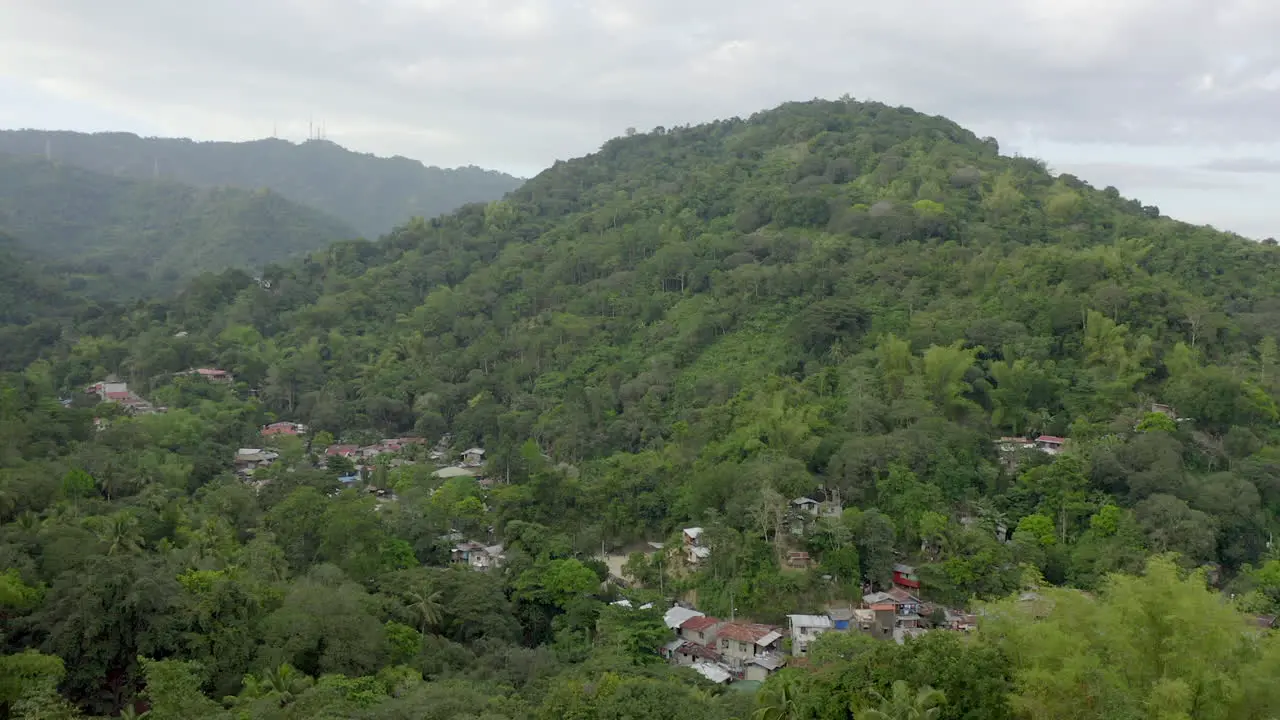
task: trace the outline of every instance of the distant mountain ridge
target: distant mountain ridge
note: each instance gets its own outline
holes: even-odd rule
[[[243,142],[199,142],[187,139],[140,137],[129,132],[86,133],[24,129],[0,131],[0,153],[43,157],[96,172],[128,178],[171,180],[201,187],[268,188],[293,201],[335,215],[367,237],[374,238],[415,216],[433,218],[469,203],[496,200],[523,183],[520,178],[472,166],[446,170],[400,156],[388,158],[354,152],[324,139],[295,143],[278,138]]]
[[[63,275],[79,275],[90,284],[89,293],[99,297],[126,297],[169,289],[182,278],[233,267],[253,268],[319,249],[331,242],[355,237],[357,231],[337,218],[289,200],[274,191],[231,188],[202,188],[167,180],[141,180],[108,175],[44,159],[0,154],[0,225],[48,269]]]

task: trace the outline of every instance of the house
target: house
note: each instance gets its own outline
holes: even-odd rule
[[[701,617],[705,614],[696,610],[679,605],[674,605],[664,613],[664,623],[670,630],[677,631],[688,620],[694,617]]]
[[[1043,452],[1053,455],[1057,454],[1061,452],[1066,442],[1065,438],[1054,436],[1042,435],[1036,438],[1035,443],[1036,447]]]
[[[808,615],[794,614],[787,616],[789,623],[792,642],[792,655],[804,656],[807,654],[808,645],[820,635],[833,629],[834,623],[832,619],[826,615]]]
[[[792,507],[799,511],[807,513],[813,517],[817,517],[820,503],[816,500],[806,497],[799,497],[791,501]]]
[[[723,620],[710,616],[701,615],[696,617],[691,617],[680,625],[676,630],[677,635],[685,640],[702,646],[714,648],[719,629],[724,625]]]
[[[897,606],[891,602],[884,602],[871,605],[869,609],[873,614],[873,620],[870,630],[871,635],[879,639],[887,639],[891,638],[897,622]]]
[[[832,622],[832,629],[839,631],[846,631],[851,629],[850,625],[855,615],[855,610],[847,608],[833,608],[828,610],[827,615]]]
[[[453,547],[452,560],[458,564],[467,566],[473,570],[488,570],[501,567],[506,557],[500,544],[493,544],[489,546],[475,542],[462,542]]]
[[[874,634],[876,626],[876,612],[870,608],[858,608],[851,611],[852,616],[849,626],[849,630],[855,630],[868,634]]]
[[[673,662],[678,665],[693,665],[699,662],[712,662],[719,663],[722,657],[712,648],[687,641],[682,641],[680,645],[675,649],[672,655]]]
[[[122,382],[102,381],[85,387],[85,393],[98,396],[102,400],[107,400],[109,394],[117,394],[118,397],[129,392],[127,383]]]
[[[659,655],[663,658],[672,662],[677,662],[676,653],[681,646],[685,644],[684,640],[680,638],[668,642],[659,649]]]
[[[291,435],[295,436],[305,434],[306,430],[306,426],[301,424],[289,422],[277,422],[264,426],[260,433],[265,437],[277,435]]]
[[[866,606],[871,607],[888,604],[893,606],[896,616],[910,616],[918,614],[920,607],[920,600],[902,587],[893,587],[889,591],[872,593],[864,596],[863,601]]]
[[[763,682],[767,680],[769,676],[786,665],[787,658],[779,652],[773,652],[758,655],[746,664],[744,671],[744,679],[748,681]]]
[[[682,531],[683,541],[687,562],[692,565],[695,565],[701,561],[709,558],[711,553],[710,549],[702,544],[702,539],[704,532],[703,528],[699,527],[694,527],[690,528],[686,528]]]
[[[777,654],[780,650],[783,634],[776,628],[767,625],[751,623],[726,623],[719,628],[716,648],[727,665],[739,671],[743,670],[749,662],[763,655]]]
[[[355,485],[359,482],[359,476],[355,474],[340,476],[337,480],[345,487],[351,487]]]
[[[228,371],[212,368],[198,368],[189,372],[189,374],[198,376],[212,382],[229,383],[233,382],[233,376]]]
[[[468,564],[474,570],[485,571],[501,567],[505,560],[504,548],[501,544],[489,546],[484,546],[469,553]]]
[[[903,564],[895,564],[893,568],[893,573],[892,580],[895,585],[913,589],[920,589],[920,582],[915,567]]]
[[[255,469],[269,465],[279,457],[277,453],[258,448],[242,448],[237,450],[233,463],[237,470],[249,474]]]
[[[1164,415],[1170,419],[1177,421],[1178,417],[1176,410],[1172,406],[1156,403],[1152,403],[1150,412]]]
[[[349,444],[345,445],[339,444],[329,446],[325,450],[326,457],[341,457],[350,459],[355,457],[359,454],[360,450],[359,446]]]
[[[484,463],[484,458],[485,450],[473,447],[467,450],[462,453],[462,465],[468,467],[481,467]]]
[[[801,551],[790,551],[788,555],[786,562],[789,567],[800,569],[809,568],[811,560],[808,552]]]

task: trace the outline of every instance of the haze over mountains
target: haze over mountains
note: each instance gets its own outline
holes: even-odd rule
[[[353,152],[324,139],[299,143],[273,138],[247,142],[201,142],[171,138],[142,138],[130,133],[84,133],[36,130],[0,130],[0,153],[42,157],[110,175],[146,180],[169,180],[201,187],[268,188],[293,201],[333,215],[367,238],[375,238],[414,216],[432,218],[467,203],[497,199],[523,182],[519,178],[475,167],[444,169],[402,157],[385,158]]]
[[[182,280],[203,272],[235,267],[254,269],[322,248],[335,241],[363,236],[374,238],[414,216],[434,217],[468,202],[495,200],[519,184],[518,178],[473,167],[445,170],[404,158],[382,158],[351,152],[325,140],[299,144],[274,139],[243,143],[199,143],[181,139],[143,138],[124,133],[87,133],[23,130],[0,132],[0,227],[31,252],[31,271],[47,274],[41,285],[85,292],[97,298],[127,298],[173,291]]]

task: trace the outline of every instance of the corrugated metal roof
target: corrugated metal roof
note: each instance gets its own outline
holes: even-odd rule
[[[832,627],[833,623],[832,618],[824,615],[813,615],[793,614],[787,616],[793,627],[828,628]]]
[[[718,684],[727,683],[732,679],[732,675],[729,670],[715,663],[707,663],[700,662],[692,664],[691,668],[710,681]]]
[[[755,641],[755,644],[759,646],[767,646],[779,640],[783,637],[782,634],[776,631],[773,631]]]
[[[705,616],[702,612],[676,605],[667,610],[664,615],[664,622],[669,628],[674,629],[679,628],[683,623],[692,618]]]

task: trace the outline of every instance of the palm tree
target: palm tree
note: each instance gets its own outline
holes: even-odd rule
[[[251,699],[264,698],[276,698],[281,706],[287,705],[311,685],[312,679],[287,663],[283,663],[277,667],[266,669],[258,676],[247,675],[245,679],[242,697]]]
[[[95,529],[100,539],[107,547],[106,554],[110,556],[120,553],[129,553],[137,550],[143,545],[143,539],[138,529],[138,519],[129,512],[120,512],[103,519],[98,523]]]
[[[876,691],[870,691],[878,706],[865,708],[855,711],[855,720],[933,720],[941,714],[941,706],[946,700],[942,692],[926,686],[913,693],[909,684],[902,680],[898,680],[893,683],[891,696],[887,698]]]
[[[773,678],[762,687],[757,695],[757,707],[752,716],[753,720],[797,720],[801,717],[800,702],[802,694],[801,686],[797,676],[791,671],[784,670]]]
[[[426,634],[429,628],[437,626],[442,618],[441,591],[434,590],[429,586],[424,586],[417,590],[409,591],[405,596],[408,610],[416,616],[419,622],[419,629],[421,633]]]

